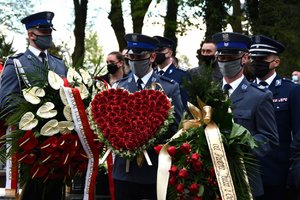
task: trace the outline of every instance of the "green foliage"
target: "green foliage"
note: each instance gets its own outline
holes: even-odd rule
[[[6,57],[12,54],[16,53],[17,52],[13,49],[12,45],[13,41],[9,42],[7,42],[5,41],[5,37],[4,35],[0,35],[0,59],[6,59]]]
[[[102,63],[104,62],[103,58],[104,58],[102,46],[98,44],[98,36],[96,32],[91,32],[85,40],[85,52],[84,65],[83,67],[93,72],[98,71],[95,69],[99,69],[101,64]]]
[[[22,26],[23,26],[20,22],[21,19],[26,16],[32,13],[34,7],[32,2],[27,0],[0,0],[0,11],[1,9],[0,16],[0,26],[1,30],[5,30],[6,29],[20,33],[23,29]]]

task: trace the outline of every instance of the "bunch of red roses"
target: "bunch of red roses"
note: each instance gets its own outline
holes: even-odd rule
[[[167,150],[172,159],[172,165],[169,171],[170,175],[169,180],[169,192],[168,192],[170,196],[176,196],[176,198],[184,200],[191,200],[189,199],[200,200],[204,199],[215,200],[220,199],[220,195],[216,178],[215,173],[210,156],[208,147],[205,141],[206,139],[203,133],[199,134],[203,129],[201,128],[189,130],[187,133],[172,141],[170,141],[169,146]],[[160,150],[160,146],[156,146],[155,149],[158,153]]]
[[[102,141],[112,150],[117,154],[125,158],[130,159],[139,154],[153,145],[159,136],[167,131],[168,124],[172,122],[173,119],[171,102],[163,92],[155,90],[144,90],[133,93],[129,93],[127,90],[121,89],[108,89],[96,94],[91,104],[91,116],[95,124],[96,132],[98,132]]]

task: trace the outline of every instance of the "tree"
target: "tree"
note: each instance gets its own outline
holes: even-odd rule
[[[85,49],[84,43],[85,37],[85,30],[87,14],[87,8],[88,0],[73,0],[74,5],[75,17],[75,22],[74,20],[75,28],[74,27],[75,44],[74,51],[72,55],[73,67],[78,68],[83,64]]]
[[[119,46],[119,50],[122,51],[126,46],[126,41],[124,40],[125,30],[123,17],[122,10],[122,1],[120,0],[111,0],[111,10],[108,17],[110,19],[112,28],[116,34],[116,36]]]
[[[176,36],[177,30],[177,15],[178,9],[179,3],[178,5],[178,0],[168,0],[167,3],[167,8],[166,15],[164,18],[165,24],[164,37],[166,37],[172,40],[177,44],[177,42],[178,41]],[[174,49],[174,57],[176,53],[176,49],[177,45],[176,46]]]
[[[30,14],[32,14],[33,10],[33,4],[31,1],[23,0],[0,0],[0,11],[1,9],[0,16],[0,29],[3,30],[7,29],[8,31],[12,31],[16,32],[21,33],[23,29],[21,22],[20,24],[21,19]]]
[[[142,33],[142,29],[144,22],[143,23],[145,15],[148,10],[150,4],[152,0],[131,0],[130,7],[131,5],[131,13],[133,24],[133,32],[136,33]]]

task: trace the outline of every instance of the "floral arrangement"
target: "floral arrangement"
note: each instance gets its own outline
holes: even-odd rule
[[[202,76],[193,77],[191,81],[184,84],[189,93],[194,95],[192,101],[195,105],[199,105],[199,110],[192,104],[189,105],[189,112],[182,124],[182,133],[177,137],[172,138],[167,144],[167,154],[172,158],[172,163],[169,170],[168,191],[168,199],[205,200],[221,200],[221,194],[215,171],[205,131],[207,126],[202,117],[198,115],[197,111],[202,111],[205,105],[212,105],[213,110],[211,118],[219,128],[235,190],[237,199],[251,199],[251,189],[249,185],[247,175],[251,178],[251,174],[257,172],[257,162],[251,153],[253,149],[258,147],[257,143],[251,135],[250,132],[240,125],[233,123],[232,116],[229,109],[230,101],[217,84],[212,81],[210,72],[206,70]],[[161,145],[154,147],[158,154],[163,147]],[[194,123],[198,126],[189,126]],[[246,175],[245,168],[248,170]],[[200,99],[204,100],[203,103]]]
[[[93,83],[91,78],[83,70],[80,76],[73,68],[69,68],[67,76],[67,79],[63,79],[53,71],[39,71],[42,75],[38,78],[34,78],[35,75],[27,74],[26,76],[34,80],[34,85],[27,87],[22,90],[22,96],[12,96],[16,102],[18,102],[11,115],[7,117],[6,124],[12,128],[11,133],[5,136],[4,141],[10,143],[9,154],[6,156],[6,149],[2,147],[1,152],[2,158],[6,159],[7,156],[16,155],[17,161],[21,164],[22,180],[25,182],[31,179],[41,179],[45,181],[49,179],[60,179],[69,180],[76,174],[86,171],[88,159],[86,154],[82,146],[76,131],[70,107],[66,99],[63,86],[78,88],[80,92],[81,99],[87,99],[92,97],[87,88],[91,88]],[[96,146],[101,150],[102,146],[98,141],[97,137],[94,133],[95,142]]]
[[[159,137],[166,132],[169,124],[173,122],[173,108],[171,105],[170,99],[161,91],[149,89],[140,91],[134,93],[130,93],[126,90],[122,89],[108,89],[96,94],[91,104],[90,113],[90,117],[93,122],[95,131],[99,134],[100,140],[106,144],[108,148],[118,155],[124,158],[129,159],[141,154],[151,146],[153,146]]]

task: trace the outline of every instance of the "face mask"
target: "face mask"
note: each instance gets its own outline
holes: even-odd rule
[[[134,61],[135,60],[129,60],[129,65],[131,70],[134,74],[140,78],[141,78],[147,73],[150,66],[150,61],[148,57],[147,59]]]
[[[215,56],[213,55],[208,55],[210,56],[204,55],[200,55],[196,57],[200,60],[198,61],[203,61],[205,64],[207,66],[211,65],[214,61],[215,60]]]
[[[162,64],[166,59],[165,54],[163,53],[156,53],[155,63],[156,62],[158,64]]]
[[[115,74],[118,70],[119,69],[117,65],[115,63],[111,63],[107,65],[107,69],[109,74]]]
[[[269,65],[272,61],[271,62],[263,61],[252,61],[250,64],[250,65],[253,69],[254,71],[254,75],[258,78],[262,78],[266,76],[269,72],[270,71],[269,66]]]
[[[223,62],[219,61],[218,60],[218,65],[223,76],[229,77],[229,78],[233,77],[237,74],[239,73],[242,68],[241,62],[241,58],[238,58],[238,59],[230,61],[224,61],[226,62],[222,61]]]
[[[37,35],[33,33],[36,37],[36,41],[35,39],[34,42],[38,48],[42,49],[43,50],[50,48],[52,43],[52,35],[40,36],[42,35]]]

